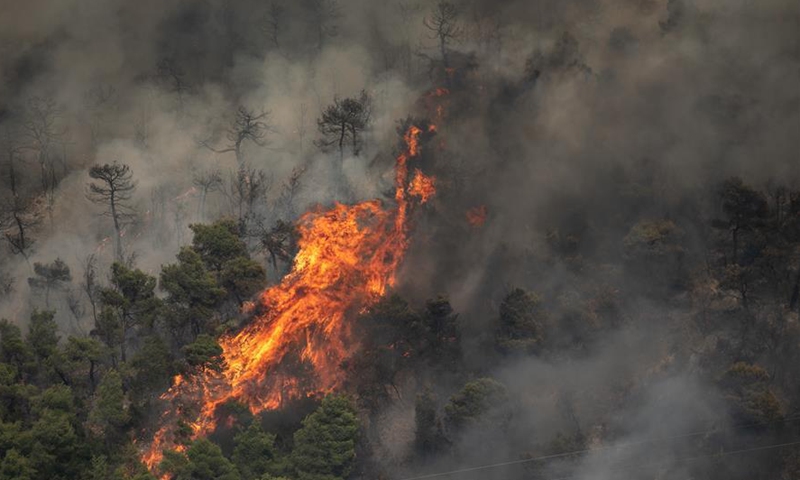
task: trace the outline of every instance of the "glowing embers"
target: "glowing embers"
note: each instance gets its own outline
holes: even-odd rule
[[[414,176],[409,185],[408,192],[411,195],[419,197],[421,203],[427,202],[435,193],[435,177],[431,176],[427,176],[418,169],[415,169]]]

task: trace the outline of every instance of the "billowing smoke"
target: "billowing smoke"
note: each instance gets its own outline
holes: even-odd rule
[[[737,318],[712,270],[723,233],[711,224],[721,217],[720,184],[735,176],[759,192],[798,189],[800,140],[800,6],[790,0],[705,0],[455,1],[454,27],[443,40],[431,23],[435,2],[342,0],[274,1],[36,1],[6,4],[0,17],[0,224],[7,240],[0,255],[0,315],[23,325],[33,308],[55,308],[63,332],[83,335],[92,329],[84,283],[93,261],[101,284],[114,257],[113,224],[86,195],[90,166],[115,162],[130,166],[136,186],[128,205],[135,213],[122,229],[125,259],[154,276],[191,238],[190,224],[231,216],[256,228],[292,221],[315,204],[391,197],[398,120],[427,114],[439,131],[423,153],[437,184],[437,196],[419,210],[407,260],[401,268],[397,292],[421,312],[427,299],[446,294],[457,316],[464,368],[456,373],[436,366],[395,379],[395,397],[369,417],[370,475],[377,471],[393,479],[512,462],[507,465],[456,474],[453,478],[739,478],[782,456],[715,457],[711,454],[789,441],[791,428],[766,438],[734,413],[720,375],[736,362],[767,363],[785,414],[797,407],[798,380],[785,349],[749,351],[729,329],[704,319],[708,309]],[[448,401],[466,382],[491,376],[504,387],[492,425],[444,426],[447,447],[424,457],[415,453],[414,399],[428,391],[440,418]],[[515,287],[536,293],[546,344],[530,355],[500,355],[494,343],[502,302]],[[370,120],[358,149],[322,143],[318,120],[334,99],[358,98],[362,91],[370,97]],[[58,257],[70,268],[70,278],[42,289],[34,265],[51,265]],[[784,312],[790,332],[797,322],[790,289],[783,304],[763,296],[752,308]],[[256,119],[256,133],[236,143],[243,113]],[[273,282],[287,270],[285,265],[267,270]],[[787,275],[797,273],[794,256]]]

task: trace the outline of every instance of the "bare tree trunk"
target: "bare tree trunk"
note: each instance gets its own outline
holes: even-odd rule
[[[446,38],[442,35],[440,35],[440,51],[442,59],[443,66],[445,70],[445,73],[447,73],[446,71],[449,66],[447,51]]]
[[[205,187],[201,192],[200,203],[199,208],[199,212],[198,212],[200,221],[204,221],[205,220],[205,216],[206,200],[208,190]]]
[[[115,194],[112,189],[110,201],[110,207],[114,226],[115,234],[115,257],[117,261],[123,261],[122,242],[121,232],[121,228],[119,220],[119,216],[117,212],[117,208]]]
[[[244,162],[244,160],[242,148],[242,140],[244,139],[237,139],[234,149],[237,162],[239,169],[243,168]]]
[[[343,147],[346,130],[346,126],[343,122],[341,125],[340,136],[338,143],[339,150],[340,156],[339,161],[340,159],[340,167],[343,162]]]

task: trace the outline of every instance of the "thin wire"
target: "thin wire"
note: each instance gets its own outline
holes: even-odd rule
[[[722,457],[739,454],[776,449],[800,445],[800,441],[795,441],[779,444],[773,444],[745,449],[734,450],[720,453],[699,455],[698,456],[678,458],[671,461],[654,462],[649,464],[644,464],[624,466],[613,470],[611,472],[637,469],[641,468],[654,467],[661,465],[673,465],[679,463],[691,462],[705,458],[714,457]],[[564,477],[552,478],[549,480],[568,480],[581,477],[583,475],[572,475]]]
[[[589,453],[594,453],[609,450],[625,448],[650,443],[673,440],[698,436],[711,433],[717,433],[733,429],[750,428],[756,426],[766,425],[771,422],[754,422],[747,424],[732,425],[727,428],[706,430],[671,436],[605,446],[588,449],[584,449],[554,454],[478,466],[443,472],[434,473],[411,477],[406,477],[398,480],[421,480],[434,478],[495,468],[556,459]],[[800,413],[783,419],[782,423],[789,423],[800,420]]]

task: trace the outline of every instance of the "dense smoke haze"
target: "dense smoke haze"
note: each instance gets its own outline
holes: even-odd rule
[[[800,479],[800,7],[790,0],[598,0],[548,1],[184,0],[143,1],[7,0],[0,3],[0,232],[0,438],[0,478],[261,480],[418,479]],[[298,326],[293,300],[278,308],[281,293],[335,303],[316,326],[276,328],[280,318]],[[281,353],[246,375],[232,366],[232,348],[256,348],[266,337]],[[340,268],[354,268],[319,287],[301,275],[331,275],[328,264],[306,268],[347,246]],[[350,221],[352,229],[319,233],[321,220]],[[229,384],[241,374],[249,378],[242,394]],[[270,327],[269,337],[237,333]],[[220,408],[196,413],[204,402]]]

